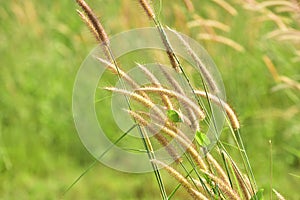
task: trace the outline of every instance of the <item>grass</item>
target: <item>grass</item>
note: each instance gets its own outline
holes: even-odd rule
[[[0,58],[1,62],[0,87],[1,94],[0,104],[1,108],[0,121],[0,199],[52,199],[59,198],[72,181],[94,160],[81,144],[74,127],[71,110],[72,88],[77,70],[87,54],[95,44],[93,38],[77,16],[75,3],[71,1],[49,2],[31,0],[24,2],[15,1],[1,2],[0,23]],[[240,53],[225,45],[209,41],[200,41],[210,54],[221,71],[227,92],[227,98],[239,115],[242,126],[242,134],[259,187],[265,188],[268,197],[270,183],[269,140],[273,142],[273,187],[289,199],[296,199],[300,197],[296,192],[300,184],[300,179],[289,174],[299,175],[299,157],[296,153],[300,141],[299,134],[299,91],[288,89],[271,92],[276,84],[261,58],[266,54],[271,56],[280,73],[299,81],[299,63],[292,63],[292,46],[288,43],[277,42],[273,40],[267,40],[262,36],[275,28],[273,23],[261,23],[257,28],[253,28],[255,24],[255,14],[250,11],[245,11],[237,4],[239,14],[234,18],[210,1],[201,5],[197,5],[197,9],[205,9],[205,16],[216,16],[230,24],[231,30],[226,36],[232,38],[245,48],[245,52]],[[133,175],[117,172],[97,164],[63,199],[148,199],[159,198],[158,189],[153,174]],[[93,6],[103,19],[103,23],[110,35],[135,27],[152,25],[145,16],[138,19],[132,16],[145,15],[137,3],[130,1],[103,1],[93,2]],[[186,24],[191,18],[181,2],[171,4],[163,0],[162,22],[195,38],[201,29],[187,29]],[[172,179],[166,179],[167,192],[172,191]],[[175,198],[184,198],[185,192],[180,189]],[[224,133],[222,137],[227,137]]]

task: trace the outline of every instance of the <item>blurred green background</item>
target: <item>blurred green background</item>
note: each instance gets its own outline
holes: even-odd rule
[[[75,2],[66,0],[56,1],[33,0],[25,1],[12,0],[8,1],[0,1],[0,95],[0,199],[160,199],[159,192],[153,173],[137,175],[118,172],[98,164],[87,174],[64,196],[61,196],[65,190],[94,160],[81,143],[75,129],[72,116],[72,89],[76,73],[85,57],[96,44],[91,34],[77,15]],[[270,149],[269,140],[272,140],[273,152],[273,187],[289,199],[299,199],[300,176],[300,99],[299,90],[288,88],[273,90],[277,84],[262,59],[265,54],[271,58],[279,73],[295,80],[300,80],[300,72],[299,61],[294,61],[294,45],[263,37],[275,27],[273,22],[257,22],[257,13],[244,9],[240,1],[230,1],[239,13],[233,17],[212,1],[194,1],[195,13],[204,17],[222,21],[230,27],[230,31],[221,34],[226,37],[230,38],[242,45],[245,49],[242,53],[218,42],[198,40],[207,50],[219,68],[226,88],[228,101],[238,113],[242,126],[242,134],[259,187],[265,188],[267,198],[270,191]],[[109,35],[134,28],[153,26],[136,1],[122,0],[98,0],[89,2],[99,16]],[[194,15],[185,8],[183,1],[162,1],[161,19],[163,23],[196,39],[199,32],[204,31],[202,27],[190,28],[187,25]],[[171,191],[174,185],[168,175],[163,172],[168,190]],[[175,199],[182,199],[186,193],[180,191]],[[154,0],[154,5],[157,10],[160,3]],[[299,24],[294,24],[296,29]]]

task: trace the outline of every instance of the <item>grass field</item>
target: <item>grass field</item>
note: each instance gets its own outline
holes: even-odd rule
[[[76,73],[81,63],[96,43],[88,30],[77,15],[76,11],[77,7],[74,1],[39,1],[35,0],[25,1],[0,1],[0,61],[1,65],[0,82],[0,199],[154,199],[160,198],[155,178],[152,173],[136,175],[118,172],[98,164],[77,183],[64,197],[63,194],[67,187],[93,162],[93,158],[82,145],[76,131],[72,115],[72,91]],[[270,196],[271,169],[269,140],[272,140],[273,173],[272,180],[273,187],[279,191],[288,199],[299,199],[300,175],[300,91],[294,88],[286,87],[282,82],[275,82],[262,57],[269,56],[279,73],[299,82],[300,78],[299,56],[296,61],[294,53],[300,44],[279,41],[275,39],[269,39],[265,36],[277,27],[272,21],[258,21],[258,14],[245,8],[236,0],[230,0],[238,12],[234,17],[212,1],[195,4],[195,12],[204,17],[219,20],[231,27],[228,32],[216,31],[220,34],[237,42],[243,47],[245,51],[239,51],[218,42],[197,39],[205,47],[217,65],[224,81],[228,101],[238,114],[242,125],[241,131],[259,188],[264,188],[266,199]],[[153,26],[136,1],[122,0],[100,0],[98,1],[89,1],[110,35],[134,28]],[[193,14],[186,9],[182,1],[163,1],[161,16],[163,23],[196,39],[205,29],[201,27],[187,27],[188,22],[192,20]],[[172,179],[166,175],[167,190],[172,190]],[[184,198],[185,192],[180,190],[175,199]],[[292,28],[299,29],[299,21],[291,24]],[[159,3],[154,0],[154,6],[158,9]],[[226,140],[226,135],[221,136]]]

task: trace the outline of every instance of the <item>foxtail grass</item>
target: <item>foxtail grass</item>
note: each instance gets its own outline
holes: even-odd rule
[[[92,31],[95,30],[98,35],[96,39],[100,38],[101,44],[105,48],[102,48],[104,53],[109,61],[112,61],[116,69],[118,76],[121,81],[122,87],[125,88],[125,85],[122,79],[122,75],[121,74],[115,58],[114,59],[113,53],[109,45],[109,40],[107,35],[103,27],[98,19],[92,10],[87,4],[84,0],[77,0],[78,5],[81,7],[87,16],[88,17],[83,19],[89,19],[89,21],[85,22],[93,27]],[[162,178],[158,169],[156,165],[152,163],[151,163],[157,181],[159,186],[160,192],[164,200],[168,197],[167,196],[163,182]],[[152,149],[153,149],[151,145],[144,136],[145,136],[139,124],[137,128],[142,138],[144,146],[147,152],[149,159],[155,159],[155,156],[151,150]],[[129,101],[127,97],[125,95],[127,105],[129,109],[130,110],[131,110],[131,106]]]
[[[168,35],[155,11],[147,0],[138,1],[148,18],[153,21],[159,34],[172,68],[183,77],[192,92],[192,97],[183,89],[173,76],[160,66],[161,71],[172,87],[167,87],[144,65],[137,64],[140,70],[150,82],[146,87],[140,85],[120,67],[115,58],[111,48],[109,38],[100,22],[92,10],[84,0],[76,0],[83,11],[77,11],[80,16],[102,47],[106,58],[97,58],[99,62],[103,64],[121,80],[121,88],[111,87],[101,88],[125,96],[127,105],[126,111],[133,120],[142,138],[143,144],[154,172],[160,191],[162,199],[171,199],[182,185],[192,199],[258,199],[256,192],[258,191],[253,173],[243,143],[240,132],[241,127],[237,116],[229,104],[218,96],[220,91],[212,75],[198,56],[180,34],[170,29],[177,37],[200,70],[202,84],[202,88],[197,89],[192,85],[183,65],[175,53],[169,40]],[[222,143],[217,139],[217,155],[208,152],[206,143],[200,142],[202,138],[195,140],[187,135],[199,134],[204,125],[208,126],[208,119],[212,119],[214,132],[217,132],[215,117],[212,113],[212,104],[217,104],[227,118],[230,131],[243,160],[244,172],[230,155]],[[156,157],[150,133],[166,151],[176,162],[171,166]],[[239,51],[244,51],[243,47],[237,43],[221,36],[200,33],[199,38],[212,40],[226,44]],[[199,26],[208,26],[229,32],[229,27],[223,23],[212,20],[198,18],[191,22],[190,26],[196,26],[192,23],[199,23]],[[179,183],[168,196],[160,171],[165,170]],[[213,1],[233,16],[237,15],[236,9],[228,3],[222,0]],[[185,0],[184,2],[190,12],[196,13],[192,0]],[[175,120],[168,116],[168,111],[173,111],[179,119]],[[174,148],[171,143],[173,140],[181,148]],[[162,106],[157,106],[157,99],[161,100]],[[202,100],[206,100],[208,104],[207,109]],[[154,118],[149,113],[149,109],[154,113]],[[125,82],[132,87],[127,89]],[[189,129],[180,129],[186,125]],[[187,111],[182,114],[182,110]],[[180,169],[175,168],[180,165]],[[272,5],[264,5],[267,7]]]

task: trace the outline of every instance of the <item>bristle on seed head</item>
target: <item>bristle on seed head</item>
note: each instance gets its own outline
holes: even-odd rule
[[[150,19],[155,19],[155,15],[152,8],[151,7],[148,1],[146,0],[139,0],[139,2]]]
[[[95,30],[97,33],[97,37],[95,38],[99,37],[99,38],[104,44],[108,44],[109,42],[108,36],[107,35],[103,27],[99,21],[97,17],[92,10],[84,0],[76,0],[76,1],[81,8],[82,8],[84,12],[87,16],[87,19],[83,18],[82,13],[79,13],[80,17],[84,19],[88,25],[89,27],[90,25],[94,28],[90,29],[94,32]],[[87,20],[89,21],[86,21]]]

